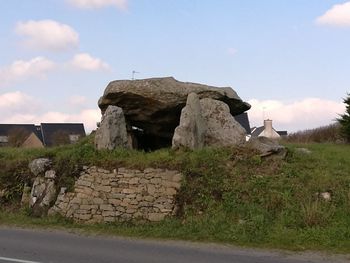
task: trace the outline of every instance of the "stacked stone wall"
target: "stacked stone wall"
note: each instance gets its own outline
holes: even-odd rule
[[[143,171],[120,168],[111,171],[95,167],[86,167],[76,182],[75,181],[74,192],[67,192],[62,188],[55,204],[49,211],[50,214],[58,213],[68,218],[89,223],[94,223],[137,220],[158,221],[162,220],[167,216],[174,214],[176,209],[175,197],[181,185],[182,175],[177,171],[173,171],[161,169],[154,169],[148,168]]]

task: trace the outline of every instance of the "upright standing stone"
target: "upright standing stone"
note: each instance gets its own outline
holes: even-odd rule
[[[192,149],[199,149],[203,148],[204,144],[204,140],[206,129],[206,125],[201,113],[201,108],[199,98],[196,93],[190,93],[187,98],[186,106],[182,109],[181,113],[180,122],[179,126],[175,130],[174,135],[172,141],[172,147],[175,148],[184,147]]]
[[[50,169],[52,164],[50,160],[43,158],[32,160],[32,162],[28,165],[31,171],[36,177],[30,190],[25,186],[22,197],[22,204],[30,203],[28,204],[32,209],[32,214],[35,216],[42,216],[46,214],[51,204],[54,200],[56,196],[56,187],[55,183],[56,173],[55,171]]]
[[[118,148],[129,148],[127,131],[126,128],[126,124],[124,114],[122,108],[116,106],[110,105],[107,109],[102,118],[100,126],[96,132],[95,139],[95,146],[98,150],[102,149],[106,149],[111,150]]]
[[[203,117],[205,119],[207,127],[205,137],[205,145],[218,147],[225,146],[234,146],[243,144],[245,141],[246,132],[244,128],[238,123],[230,113],[228,105],[221,101],[206,98],[201,100],[200,99],[200,103]]]

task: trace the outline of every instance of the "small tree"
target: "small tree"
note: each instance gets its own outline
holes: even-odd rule
[[[9,146],[14,147],[20,147],[27,138],[29,136],[30,132],[27,130],[23,128],[20,127],[16,128],[18,127],[11,129],[9,132],[8,142]]]
[[[55,131],[52,135],[51,139],[54,146],[58,146],[61,145],[70,144],[70,141],[68,132],[61,130]]]
[[[346,110],[344,114],[340,115],[340,118],[337,119],[341,126],[341,132],[344,137],[347,141],[348,142],[350,142],[350,93],[348,93],[346,98],[343,99],[343,101],[346,105]]]

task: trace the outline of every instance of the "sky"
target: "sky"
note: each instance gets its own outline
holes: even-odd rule
[[[330,0],[135,0],[12,0],[0,2],[0,123],[84,122],[87,131],[94,129],[101,116],[97,101],[110,81],[120,79],[131,79],[133,70],[138,71],[136,78],[144,78],[172,76],[179,80],[223,87],[232,87],[244,101],[249,102],[253,107],[248,111],[251,126],[261,126],[264,119],[272,119],[274,127],[279,130],[295,131],[314,128],[332,123],[346,109],[342,100],[350,90],[350,1]]]

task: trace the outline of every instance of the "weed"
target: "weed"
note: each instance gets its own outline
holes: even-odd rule
[[[301,205],[301,212],[302,222],[303,226],[308,227],[324,226],[327,225],[333,214],[333,209],[328,205],[326,206],[321,204],[323,203],[317,199],[313,201],[309,200]]]

